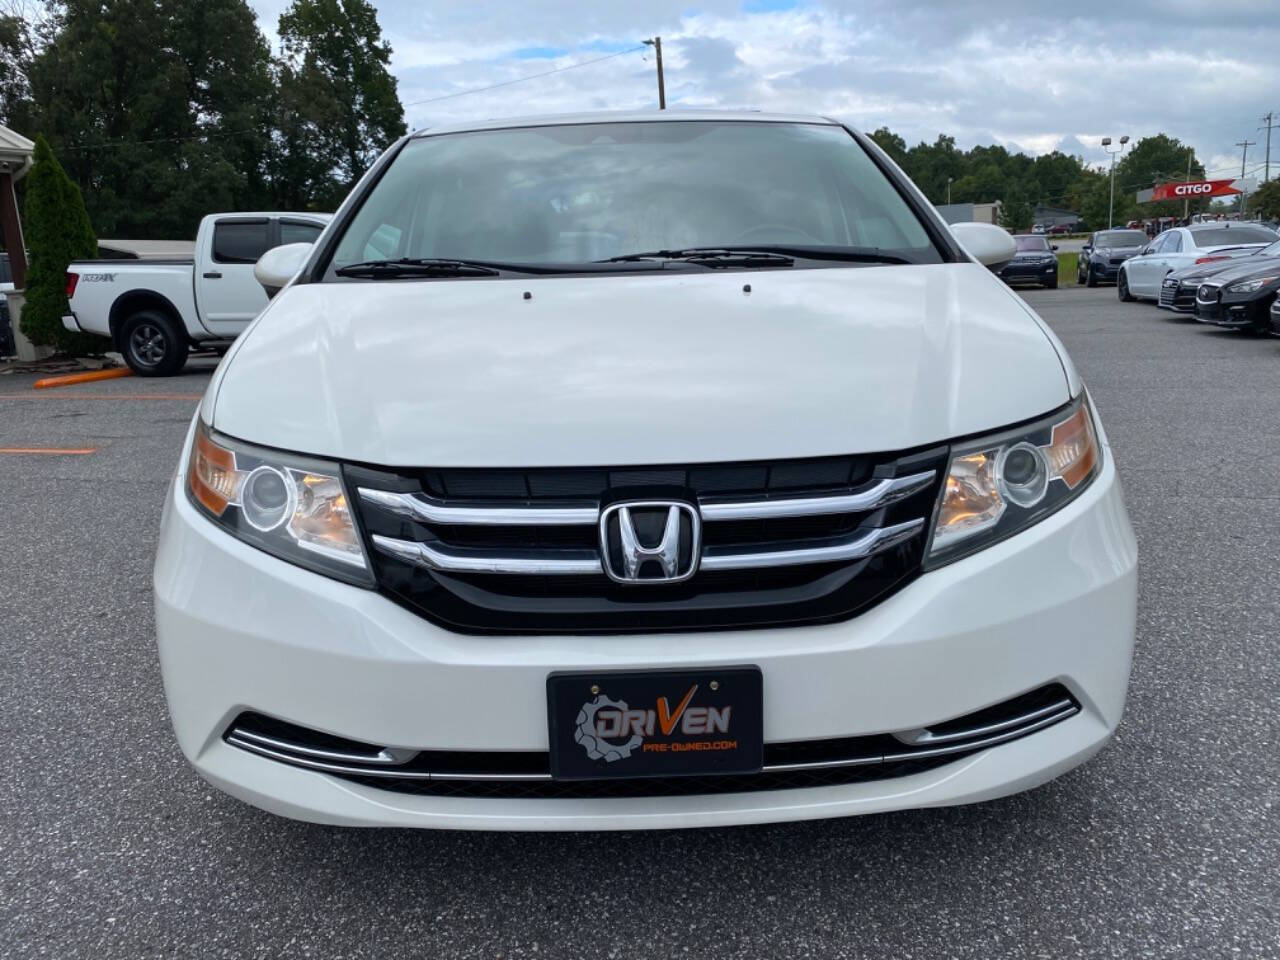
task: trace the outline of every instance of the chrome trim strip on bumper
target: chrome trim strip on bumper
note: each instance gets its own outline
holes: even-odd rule
[[[442,780],[503,781],[507,782],[551,780],[551,773],[530,773],[491,774],[487,773],[445,774],[426,771],[373,767],[369,768],[352,766],[339,763],[309,759],[291,752],[302,748],[290,746],[288,751],[273,749],[245,739],[245,733],[234,728],[224,739],[229,744],[249,751],[264,757],[315,771],[369,777],[427,780],[432,779]]]
[[[931,749],[909,751],[884,755],[883,760],[887,762],[934,757],[986,748],[1032,733],[1065,719],[1078,713],[1080,708],[1073,704],[1068,704],[1065,708],[1032,724],[1011,729],[1005,732],[977,740],[943,746]]]
[[[800,497],[734,502],[730,501],[701,503],[700,510],[704,521],[769,519],[789,517],[830,515],[871,510],[887,505],[917,493],[932,484],[936,476],[936,471],[931,470],[906,476],[881,479],[864,490],[852,494],[821,497]]]
[[[916,746],[947,743],[996,733],[1017,725],[1033,721],[1073,705],[1070,700],[1065,698],[1024,715],[996,723],[943,734],[935,734],[929,728],[894,733],[893,736],[905,745]]]
[[[1081,708],[1071,700],[1064,699],[1015,718],[952,734],[930,735],[917,742],[942,744],[935,747],[827,760],[763,765],[760,773],[778,773],[811,770],[817,771],[930,758],[979,751],[1033,733],[1078,714]],[[363,767],[336,761],[344,756],[268,737],[233,726],[225,736],[225,742],[258,755],[315,771],[378,778],[488,782],[532,782],[553,780],[550,773],[435,772],[384,766]],[[396,754],[403,764],[418,754],[413,751],[383,749],[378,756]],[[358,762],[358,755],[350,755],[349,760]],[[912,733],[895,735],[899,739]]]
[[[417,751],[388,748],[381,749],[375,754],[364,754],[325,750],[292,743],[251,731],[237,728],[234,733],[236,737],[250,740],[262,747],[299,753],[321,760],[340,762],[352,762],[391,765],[403,764],[416,755]]]

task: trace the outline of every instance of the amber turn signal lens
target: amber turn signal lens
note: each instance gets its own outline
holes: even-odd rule
[[[1083,403],[1070,418],[1054,426],[1049,446],[1045,449],[1054,475],[1060,477],[1070,489],[1074,489],[1092,474],[1098,462],[1097,442],[1087,407]]]
[[[236,468],[235,454],[231,451],[216,445],[199,425],[196,432],[187,473],[187,481],[193,497],[216,517],[220,517],[231,503],[236,501],[241,477]]]

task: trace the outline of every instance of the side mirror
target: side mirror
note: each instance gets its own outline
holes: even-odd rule
[[[952,224],[950,228],[954,237],[965,250],[977,261],[989,267],[997,267],[1013,259],[1017,250],[1017,244],[1009,233],[996,225],[974,222]]]
[[[1051,245],[1050,249],[1053,251],[1058,251],[1059,248],[1058,245]]]
[[[279,246],[266,251],[254,265],[254,277],[263,288],[269,298],[273,297],[288,283],[293,279],[305,263],[314,244],[302,242]]]

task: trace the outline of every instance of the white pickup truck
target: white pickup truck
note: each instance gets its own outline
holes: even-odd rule
[[[66,287],[71,312],[62,319],[66,329],[109,336],[134,372],[143,376],[170,376],[181,370],[192,348],[224,350],[267,303],[267,297],[252,273],[255,262],[267,250],[287,243],[314,242],[330,219],[329,213],[220,213],[205,217],[199,225],[193,258],[75,261],[68,266]]]

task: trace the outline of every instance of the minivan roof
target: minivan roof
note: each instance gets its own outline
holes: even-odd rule
[[[462,122],[421,129],[413,133],[411,137],[432,136],[439,134],[536,126],[641,122],[718,121],[735,121],[777,123],[798,123],[838,125],[834,119],[813,115],[768,113],[749,111],[681,109],[677,110],[601,111],[565,114],[527,116]]]

